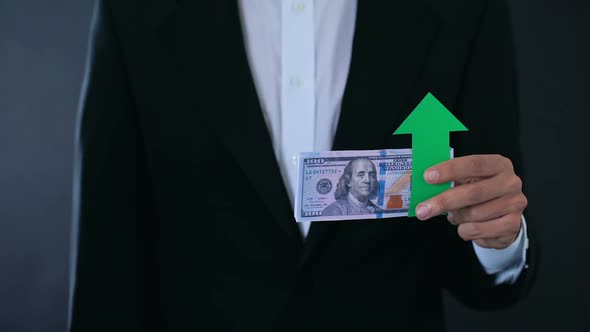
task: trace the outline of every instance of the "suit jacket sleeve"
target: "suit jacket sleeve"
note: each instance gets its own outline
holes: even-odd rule
[[[109,14],[108,6],[104,0],[97,0],[91,30],[89,54],[78,119],[75,158],[75,193],[74,220],[79,228],[71,331],[146,331],[154,327],[152,310],[157,297],[149,291],[155,283],[153,265],[154,211],[151,211],[151,190],[147,173],[146,159],[139,122],[128,82],[122,53]]]
[[[458,114],[470,132],[453,134],[452,145],[455,149],[455,156],[475,154],[500,154],[511,159],[519,176],[523,177],[521,154],[519,143],[519,113],[514,53],[510,17],[506,1],[489,0],[482,15],[478,32],[473,40],[470,58],[465,70],[462,90],[458,103]],[[438,242],[439,253],[436,273],[442,274],[443,285],[459,300],[470,307],[488,309],[500,307],[515,303],[527,293],[532,283],[536,261],[534,237],[531,232],[534,221],[528,222],[530,243],[527,253],[527,264],[515,284],[494,285],[494,277],[485,273],[476,256],[470,242],[463,241],[457,234],[457,227],[450,225],[443,216],[441,222],[436,223],[439,228],[436,233],[440,234],[433,241]]]

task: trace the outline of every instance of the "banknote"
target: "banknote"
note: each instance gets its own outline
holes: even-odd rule
[[[412,149],[389,149],[387,150],[339,151],[300,153],[298,160],[298,172],[297,191],[295,195],[295,218],[297,222],[389,218],[407,216],[410,203],[411,193]]]

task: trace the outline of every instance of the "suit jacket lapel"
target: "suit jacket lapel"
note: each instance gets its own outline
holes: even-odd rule
[[[250,180],[256,189],[258,195],[272,214],[274,218],[290,237],[300,245],[303,240],[294,219],[291,206],[274,152],[270,135],[265,122],[247,58],[237,1],[216,1],[216,38],[219,43],[214,44],[219,49],[214,52],[217,59],[213,59],[217,65],[215,71],[219,95],[217,100],[218,106],[211,114],[212,125],[217,127],[220,137],[225,141],[226,145],[241,166],[244,173]]]
[[[206,96],[190,89],[184,93],[195,112],[204,112],[203,120],[207,121],[215,135],[209,139],[221,140],[229,153],[234,157],[241,169],[236,171],[235,176],[246,176],[256,190],[253,197],[258,196],[263,203],[261,206],[253,206],[252,211],[244,212],[255,214],[257,210],[267,209],[289,238],[298,246],[302,245],[302,237],[294,219],[291,206],[274,153],[270,136],[265,123],[250,70],[244,45],[237,1],[228,0],[208,2],[161,0],[153,0],[152,5],[147,7],[146,14],[160,32],[174,24],[173,36],[163,37],[164,42],[173,44],[178,70],[182,75],[181,84],[195,87],[191,82],[207,80]],[[205,61],[210,65],[195,64],[200,61]]]
[[[426,91],[418,91],[417,86],[421,78],[421,73],[428,56],[429,49],[436,35],[439,20],[421,2],[415,1],[396,2],[358,1],[358,6],[350,69],[343,99],[339,122],[333,145],[333,150],[355,150],[411,147],[410,135],[392,137],[392,133],[398,125],[412,110]],[[313,223],[306,241],[303,262],[319,249],[320,244],[326,241],[338,231],[360,221],[353,222],[319,222]]]

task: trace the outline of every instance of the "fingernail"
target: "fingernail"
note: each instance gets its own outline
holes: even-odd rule
[[[437,181],[439,177],[439,172],[435,170],[427,170],[424,175],[425,181],[426,181],[430,183]]]
[[[430,205],[426,204],[421,204],[417,206],[416,210],[416,214],[419,219],[423,219],[427,218],[430,212]]]
[[[452,212],[448,212],[447,215],[447,220],[452,224],[454,224],[454,216]]]

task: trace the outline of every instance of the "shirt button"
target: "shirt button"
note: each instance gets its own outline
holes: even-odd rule
[[[303,12],[305,9],[305,4],[302,2],[297,1],[292,3],[292,11],[297,14]]]
[[[293,155],[291,159],[292,159],[293,166],[294,165],[298,164],[297,163],[297,156],[295,155]]]
[[[294,87],[299,88],[303,86],[304,82],[303,78],[300,76],[291,76],[289,80],[290,85]]]

